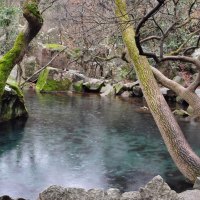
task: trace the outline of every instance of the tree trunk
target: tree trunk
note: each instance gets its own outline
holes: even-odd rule
[[[2,97],[6,83],[7,80],[14,66],[17,64],[22,60],[28,46],[31,41],[37,34],[41,28],[43,23],[43,19],[38,10],[38,5],[40,0],[25,0],[23,6],[23,15],[27,21],[28,22],[25,30],[19,33],[15,41],[13,48],[4,55],[0,60],[0,99]]]
[[[199,175],[200,177],[200,159],[193,151],[186,140],[181,130],[164,98],[160,91],[151,69],[151,67],[146,57],[140,56],[135,41],[135,33],[133,28],[131,24],[127,13],[126,2],[125,0],[116,0],[116,14],[118,18],[122,32],[123,41],[127,47],[130,57],[135,67],[135,70],[137,74],[145,97],[152,114],[170,154],[175,163],[184,176],[188,178],[193,183]]]

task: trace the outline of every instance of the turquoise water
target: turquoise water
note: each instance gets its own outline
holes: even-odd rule
[[[126,191],[135,190],[144,185],[155,175],[159,174],[174,188],[179,191],[188,186],[174,165],[165,147],[155,124],[150,114],[137,113],[135,110],[142,105],[140,100],[134,99],[125,100],[117,98],[114,99],[104,98],[94,95],[51,95],[47,94],[43,95],[37,95],[33,92],[26,93],[26,102],[30,115],[27,121],[23,119],[6,124],[1,124],[0,129],[0,195],[6,194],[15,197],[23,197],[29,199],[36,199],[39,192],[51,185],[57,184],[68,187],[101,188],[117,187],[122,191]],[[199,132],[200,124],[181,122],[181,125],[187,134],[187,138],[195,150],[200,152],[200,137]]]

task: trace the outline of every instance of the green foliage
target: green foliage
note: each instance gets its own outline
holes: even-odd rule
[[[19,8],[11,6],[6,5],[4,0],[0,0],[0,48],[0,54],[3,54],[11,48],[13,44],[15,38],[16,38],[18,30],[18,21],[20,13],[21,13]]]

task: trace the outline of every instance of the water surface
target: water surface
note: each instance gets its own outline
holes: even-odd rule
[[[150,114],[137,113],[133,111],[142,105],[140,101],[131,99],[125,101],[118,98],[112,99],[104,98],[94,95],[51,95],[47,94],[43,95],[37,95],[33,92],[26,93],[26,102],[30,115],[27,121],[25,119],[19,120],[6,124],[0,126],[0,195],[6,194],[15,197],[23,197],[29,199],[36,199],[39,192],[51,185],[61,185],[66,187],[103,188],[116,187],[123,191],[136,190],[147,183],[150,179],[159,174],[174,188],[178,191],[182,190],[185,185],[184,179],[173,163],[165,147],[155,124]],[[186,136],[196,151],[200,153],[200,136],[199,132],[200,124],[180,122],[187,135]]]

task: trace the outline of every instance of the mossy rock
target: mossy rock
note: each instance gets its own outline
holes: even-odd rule
[[[86,91],[91,92],[99,92],[104,85],[104,81],[103,80],[95,79],[90,79],[89,81],[83,84],[84,87]]]
[[[73,83],[73,88],[75,92],[83,92],[83,80]]]
[[[17,83],[9,79],[5,88],[0,107],[0,122],[8,121],[19,117],[26,117],[29,115],[25,106],[23,94],[21,90],[18,86]]]
[[[63,71],[55,68],[49,67],[48,67],[40,73],[36,86],[36,90],[40,92],[52,92],[65,91],[69,90],[70,87],[72,82],[71,81],[71,80],[63,76],[62,75]]]
[[[124,91],[124,84],[120,82],[114,85],[114,86],[116,93],[116,95],[121,95]]]

